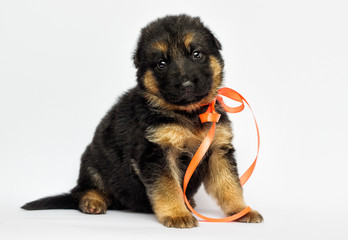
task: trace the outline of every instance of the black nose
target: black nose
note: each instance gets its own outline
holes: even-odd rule
[[[186,91],[192,91],[194,87],[194,83],[190,81],[186,81],[182,83],[180,87],[181,90]]]

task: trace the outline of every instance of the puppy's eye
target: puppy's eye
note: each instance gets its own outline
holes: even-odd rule
[[[198,51],[193,51],[192,55],[194,59],[200,59],[202,57],[202,53]]]
[[[164,60],[160,60],[157,64],[157,68],[161,70],[165,68],[167,65],[167,64]]]

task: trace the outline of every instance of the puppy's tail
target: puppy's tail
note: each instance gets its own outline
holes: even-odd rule
[[[34,210],[55,209],[78,209],[78,200],[75,198],[73,196],[70,192],[69,194],[65,194],[54,196],[44,198],[34,201],[27,203],[21,207],[22,209],[29,210]]]

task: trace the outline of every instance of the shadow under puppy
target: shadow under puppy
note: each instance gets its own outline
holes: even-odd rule
[[[208,104],[212,101],[222,83],[224,62],[220,54],[221,45],[208,28],[203,25],[199,18],[193,18],[185,15],[161,17],[143,28],[134,57],[134,62],[137,69],[137,86],[125,93],[104,117],[97,128],[93,139],[82,156],[79,176],[77,186],[67,194],[45,198],[25,204],[22,208],[29,210],[48,209],[78,209],[85,213],[92,214],[106,213],[107,209],[127,209],[143,212],[154,212],[161,223],[168,227],[188,228],[197,226],[197,222],[185,205],[182,192],[183,175],[193,155],[209,130],[211,123],[201,124],[199,114],[205,112]],[[230,122],[224,110],[217,103],[217,110],[222,116],[217,124],[215,137],[209,150],[193,175],[187,190],[187,198],[194,205],[193,197],[202,182],[208,194],[215,198],[227,216],[240,211],[246,207],[243,197],[243,191],[239,181],[233,146],[231,145],[232,135]],[[245,222],[262,222],[263,218],[258,212],[252,211],[238,221]]]

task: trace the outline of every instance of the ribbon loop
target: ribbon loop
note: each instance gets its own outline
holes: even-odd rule
[[[243,100],[244,98],[237,92],[231,89],[227,88],[221,88],[220,90],[219,88],[217,99],[222,106],[226,112],[231,113],[236,113],[241,112],[244,108],[244,104]],[[224,96],[229,98],[240,103],[241,103],[241,105],[237,107],[230,107],[225,104],[221,96]]]
[[[216,122],[218,122],[221,115],[215,111],[215,106],[216,100],[220,103],[224,110],[229,113],[234,113],[241,112],[244,108],[244,102],[247,104],[251,111],[253,116],[257,132],[258,141],[257,152],[255,159],[251,166],[247,170],[240,178],[240,182],[242,186],[248,180],[252,173],[255,167],[258,156],[260,144],[260,140],[259,131],[256,119],[248,102],[237,92],[229,88],[222,88],[218,90],[218,96],[210,103],[208,108],[206,112],[199,115],[202,123],[207,122],[213,122],[213,123],[208,133],[194,155],[185,173],[183,184],[183,191],[185,203],[192,213],[201,218],[207,221],[212,222],[230,222],[236,220],[251,211],[251,207],[247,207],[240,212],[231,216],[224,218],[218,218],[220,219],[206,217],[200,214],[193,209],[188,200],[186,196],[186,189],[191,177],[198,165],[201,161],[208,150],[213,140],[216,126]],[[230,107],[225,104],[221,96],[227,97],[242,104],[237,107]]]

